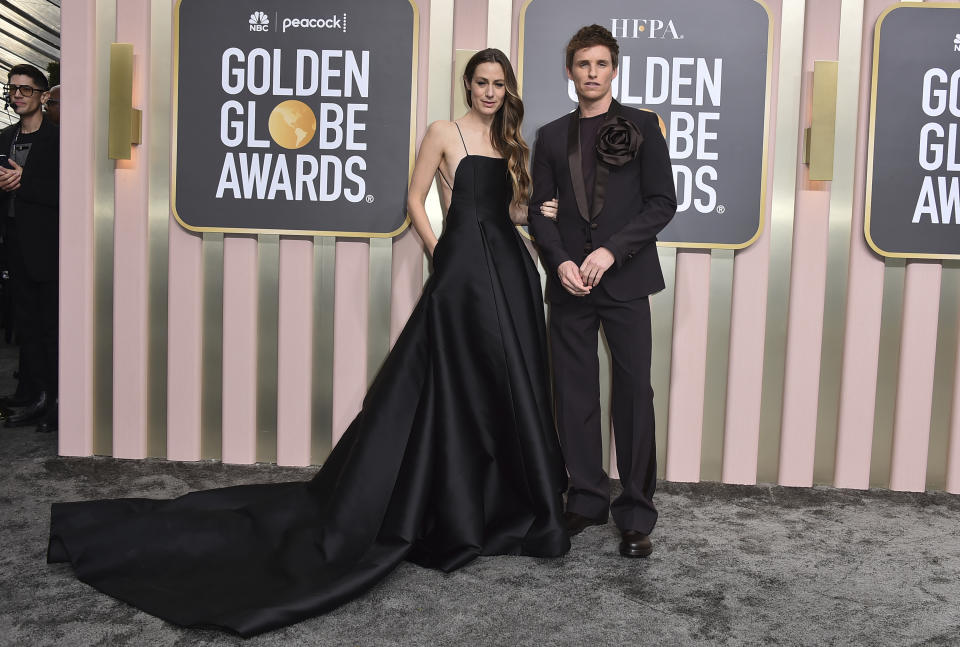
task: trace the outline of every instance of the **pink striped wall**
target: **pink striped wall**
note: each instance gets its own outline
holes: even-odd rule
[[[827,269],[831,182],[810,180],[807,166],[798,163],[795,196],[795,213],[804,215],[794,219],[794,226],[787,326],[787,336],[779,462],[779,483],[783,485],[807,486],[813,483],[814,460],[820,380],[820,353],[810,351],[821,347],[823,329],[824,303]],[[802,64],[801,107],[801,124],[808,125],[812,118],[813,67],[816,60],[836,60],[838,56],[841,0],[826,0],[807,5],[806,23],[819,28],[805,30]],[[796,143],[799,158],[803,140],[801,136]]]
[[[759,238],[749,247],[735,251],[728,359],[727,384],[722,463],[722,478],[725,483],[756,484],[761,430],[761,399],[763,388],[764,343],[770,258],[771,204],[773,192],[768,189],[765,210],[765,226]],[[779,113],[777,99],[779,87],[779,69],[775,62],[771,71],[770,105],[769,110],[771,121],[769,133],[773,134]],[[773,61],[779,61],[781,46],[781,2],[769,2],[768,6],[774,25]],[[778,141],[771,136],[768,154],[768,188],[773,184],[772,162]],[[693,473],[692,462],[688,471]]]
[[[863,489],[869,485],[878,369],[884,265],[883,259],[875,255],[864,242],[864,200],[873,42],[873,23],[889,3],[882,0],[871,0],[865,3],[861,66],[852,232],[851,239],[843,361],[835,470],[837,486]]]
[[[96,85],[92,83],[64,83],[61,89],[62,100],[73,105],[75,109],[63,112],[61,126],[65,132],[75,133],[62,147],[61,166],[74,171],[62,174],[60,203],[70,205],[71,215],[60,223],[60,310],[62,319],[69,319],[69,325],[59,326],[59,404],[62,421],[59,436],[59,453],[68,456],[84,456],[93,454],[94,397],[93,393],[94,351],[94,204],[93,160],[96,154],[94,131],[90,126],[96,119]],[[61,7],[62,37],[61,75],[63,79],[84,79],[96,66],[96,0],[76,0]]]
[[[114,301],[123,307],[114,307],[113,318],[114,341],[113,354],[113,455],[120,458],[145,458],[147,454],[147,393],[148,311],[148,158],[151,147],[135,146],[129,161],[117,161],[115,173],[114,264]],[[150,52],[150,0],[128,0],[117,5],[117,42],[132,42],[135,52]],[[149,57],[142,55],[134,57],[133,103],[135,107],[145,107],[149,84]],[[149,110],[143,110],[142,131],[149,132],[151,115]]]
[[[281,238],[280,245],[279,287],[278,375],[277,428],[277,463],[281,465],[300,466],[310,464],[311,416],[313,323],[312,290],[311,282],[301,278],[313,276],[313,239],[290,236]]]
[[[806,486],[813,484],[819,443],[836,443],[832,485],[859,488],[878,484],[901,490],[922,490],[931,483],[928,445],[932,426],[949,439],[945,473],[932,479],[935,487],[960,494],[960,355],[937,347],[938,332],[958,339],[956,331],[938,330],[942,297],[955,304],[960,295],[942,293],[943,277],[959,269],[934,262],[907,262],[898,323],[899,345],[894,376],[881,373],[884,283],[896,275],[863,242],[863,202],[873,25],[890,0],[865,0],[859,32],[859,100],[845,123],[855,123],[852,183],[810,181],[800,156],[803,128],[809,125],[813,62],[845,57],[842,13],[849,0],[806,1],[803,36],[782,29],[783,0],[766,1],[774,25],[765,230],[753,245],[734,254],[731,284],[716,285],[716,256],[705,250],[677,250],[671,337],[654,341],[671,346],[664,477],[680,481],[700,481],[705,457],[721,462],[723,482],[753,484],[765,473],[783,485]],[[148,347],[150,332],[147,200],[149,140],[115,170],[113,305],[113,456],[131,458],[147,457],[147,412],[150,389],[166,390],[167,456],[173,460],[200,460],[203,435],[204,237],[183,229],[171,218],[169,229],[166,384],[151,384]],[[371,309],[371,247],[365,239],[338,239],[335,247],[332,340],[317,341],[314,239],[283,235],[279,244],[276,377],[276,458],[283,465],[308,465],[315,417],[313,358],[318,350],[330,350],[332,374],[331,442],[336,442],[358,410],[370,377],[366,359],[376,328]],[[94,306],[94,165],[89,162],[106,153],[87,125],[98,120],[95,94],[106,86],[88,81],[98,59],[95,0],[72,0],[62,8],[64,96],[75,109],[64,114],[64,128],[79,134],[63,140],[62,200],[72,211],[62,224],[61,325],[61,455],[92,455],[95,408]],[[223,243],[222,376],[222,460],[237,464],[257,461],[257,402],[264,366],[258,366],[259,313],[262,308],[260,242],[255,235],[225,235]],[[430,61],[487,45],[488,3],[463,0],[418,1],[420,34],[417,89],[417,141],[426,129],[429,90],[453,91],[453,78],[430,78]],[[423,254],[417,235],[409,230],[392,241],[388,339],[392,345],[415,303],[422,284]],[[151,112],[148,97],[151,43],[150,0],[117,1],[116,40],[135,44],[135,105],[144,109],[144,133],[151,119],[170,120],[170,115]],[[842,329],[831,328],[828,266],[834,261],[846,264]],[[933,415],[934,371],[939,362],[952,375],[949,416]],[[796,178],[783,204],[793,204],[789,217],[773,220],[774,182],[785,173]],[[717,325],[729,328],[729,350],[724,365],[711,364],[707,338]],[[821,356],[828,332],[842,338],[841,371],[833,381]],[[717,408],[709,406],[710,376],[726,375],[722,421],[707,419]],[[881,483],[871,482],[871,463],[889,441],[890,467]],[[878,388],[896,394],[887,436],[877,400]],[[779,105],[781,69],[800,98],[799,105]],[[799,51],[781,67],[781,48],[784,38],[803,38]],[[432,29],[453,35],[451,51],[430,49]],[[837,227],[850,239],[844,258],[831,257]],[[725,309],[710,309],[711,299],[730,299],[729,321],[710,321]],[[822,413],[830,398],[840,401],[836,419],[825,428]],[[852,205],[838,212],[837,185],[852,190]],[[514,0],[512,16],[514,51],[523,0]],[[704,442],[705,433],[722,425],[722,446]],[[773,401],[779,415],[772,426],[763,415]],[[781,256],[773,238],[788,240],[789,256]],[[770,330],[784,330],[782,345],[766,338]],[[775,152],[785,146],[788,163],[775,165]],[[787,310],[769,307],[771,297],[782,298]],[[764,363],[781,368],[771,381]],[[782,353],[781,361],[769,364],[770,353]],[[765,446],[777,448],[769,459]]]
[[[672,343],[671,389],[669,400],[666,479],[676,481],[698,481],[701,462],[701,438],[704,420],[704,401],[709,303],[710,253],[706,250],[680,250],[677,254],[674,311],[674,331]]]
[[[257,278],[258,248],[256,236],[235,234],[224,236],[223,267],[223,348],[222,453],[223,461],[229,463],[254,463],[256,458],[257,352],[257,327],[258,285]]]

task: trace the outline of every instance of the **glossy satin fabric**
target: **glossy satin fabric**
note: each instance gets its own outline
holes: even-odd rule
[[[434,271],[413,314],[365,398],[363,408],[311,482],[244,486],[196,492],[168,501],[129,499],[53,504],[48,561],[70,561],[79,579],[110,595],[181,626],[215,626],[247,637],[321,613],[357,596],[384,577],[403,559],[450,572],[480,555],[515,554],[550,557],[564,554],[570,545],[562,523],[562,495],[567,480],[551,416],[547,384],[545,338],[539,279],[532,261],[508,216],[510,185],[504,160],[469,155],[458,165],[446,229],[435,250]]]

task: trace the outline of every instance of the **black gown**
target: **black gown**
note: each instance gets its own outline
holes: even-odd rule
[[[548,557],[564,555],[570,545],[561,518],[566,476],[552,420],[547,382],[546,346],[540,285],[536,269],[507,214],[512,191],[503,159],[469,155],[458,165],[445,231],[434,252],[434,270],[411,317],[368,392],[362,408],[316,476],[309,482],[240,486],[196,492],[171,500],[123,499],[53,504],[48,562],[70,562],[78,578],[105,593],[180,626],[215,626],[247,637],[325,612],[363,593],[404,560],[449,572],[481,555],[512,554]]]

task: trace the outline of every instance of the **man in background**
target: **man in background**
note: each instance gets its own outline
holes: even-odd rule
[[[20,390],[25,406],[9,407],[5,425],[9,427],[36,425],[39,432],[57,430],[58,349],[59,127],[43,117],[42,104],[49,100],[48,81],[40,69],[28,64],[19,64],[10,69],[3,95],[20,120],[0,132],[0,215],[3,219],[5,243],[10,273],[16,333],[21,347]]]
[[[44,105],[46,110],[45,115],[54,125],[60,126],[60,85],[56,85],[49,90],[47,99]]]

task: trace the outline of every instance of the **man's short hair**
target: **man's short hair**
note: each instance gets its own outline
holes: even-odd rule
[[[581,28],[570,40],[566,48],[566,67],[571,70],[575,53],[579,50],[595,46],[604,46],[609,49],[612,60],[612,65],[616,69],[618,65],[619,46],[617,41],[609,30],[598,24],[594,24]]]
[[[13,66],[9,71],[8,76],[8,81],[15,75],[24,75],[30,77],[40,90],[45,92],[49,90],[49,84],[47,78],[40,69],[32,65],[24,63]]]

